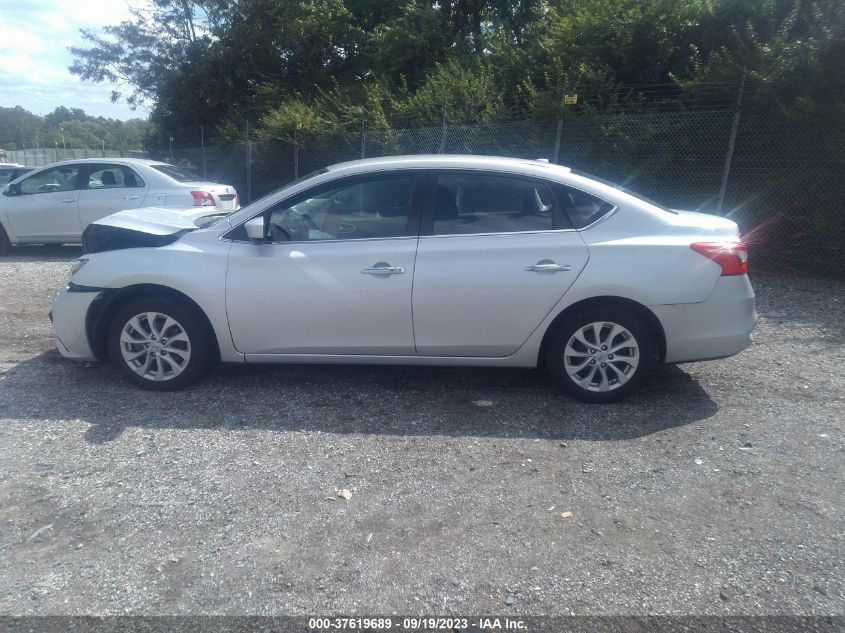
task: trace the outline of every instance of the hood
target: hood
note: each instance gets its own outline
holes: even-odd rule
[[[198,208],[174,209],[159,207],[146,207],[118,212],[100,219],[90,224],[84,231],[82,237],[83,253],[93,253],[128,248],[151,247],[163,246],[174,242],[186,233],[206,226],[229,213],[211,212],[210,208]]]
[[[156,235],[166,235],[180,230],[201,228],[228,213],[210,212],[210,207],[190,207],[183,209],[176,209],[160,207],[144,207],[119,212],[97,220],[93,224],[139,231]]]

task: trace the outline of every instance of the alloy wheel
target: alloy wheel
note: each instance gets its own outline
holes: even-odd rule
[[[570,378],[579,386],[589,391],[602,392],[612,391],[618,389],[628,382],[635,373],[640,360],[640,348],[638,342],[628,329],[616,323],[605,321],[596,321],[580,327],[570,337],[564,349],[564,368]]]
[[[135,373],[145,379],[157,382],[171,380],[182,373],[189,364],[191,356],[190,340],[183,326],[171,316],[157,312],[145,312],[134,316],[125,323],[120,335],[120,351],[125,362]]]

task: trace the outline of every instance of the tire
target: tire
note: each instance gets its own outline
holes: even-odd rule
[[[574,398],[590,403],[609,403],[618,401],[626,397],[640,386],[654,365],[655,359],[655,345],[647,329],[639,319],[622,310],[609,308],[585,311],[574,316],[558,327],[551,337],[546,352],[546,359],[551,376],[563,391]]]
[[[171,299],[150,297],[131,301],[117,312],[111,322],[107,336],[107,342],[110,359],[127,380],[144,389],[160,391],[178,390],[192,384],[202,376],[213,362],[215,348],[211,333],[201,320],[183,304]]]
[[[8,252],[11,248],[11,244],[7,234],[5,230],[1,224],[0,227],[0,254],[4,254]]]

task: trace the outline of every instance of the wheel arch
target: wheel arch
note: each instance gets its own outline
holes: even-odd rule
[[[109,360],[108,346],[107,341],[108,331],[112,320],[119,310],[131,301],[144,297],[166,298],[180,303],[185,306],[197,317],[207,330],[214,345],[213,356],[220,359],[220,352],[216,334],[210,320],[205,312],[196,301],[184,293],[170,287],[156,284],[134,284],[112,291],[104,292],[100,299],[93,303],[86,316],[86,333],[92,349],[98,359],[104,361]]]
[[[548,345],[552,337],[553,332],[564,323],[579,313],[591,310],[612,308],[630,311],[643,322],[654,342],[657,349],[660,362],[666,358],[666,338],[664,329],[658,317],[647,307],[633,300],[616,296],[599,296],[581,300],[569,306],[560,312],[549,325],[544,334],[540,347],[538,357],[538,366],[543,366]]]

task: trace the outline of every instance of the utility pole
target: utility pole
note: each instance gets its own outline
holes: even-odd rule
[[[561,92],[560,99],[558,106],[558,116],[556,136],[552,162],[554,164],[558,164],[563,122],[563,118],[562,114],[563,110],[563,103],[566,93],[566,88],[565,86]]]
[[[741,106],[746,78],[746,70],[744,69],[740,82],[732,125],[723,171],[716,213],[721,214],[723,208],[735,145],[737,135],[740,116]]]
[[[300,123],[297,120],[294,127],[294,180],[298,179],[299,175],[299,158],[298,135],[298,128],[300,127]]]
[[[247,121],[246,128],[246,174],[247,202],[252,201],[252,184],[251,180],[252,160],[252,145],[249,134],[249,124]]]
[[[366,154],[366,138],[365,115],[365,110],[362,109],[361,126],[361,159],[364,159]]]
[[[204,142],[204,126],[201,125],[201,150],[203,174],[203,178],[207,180],[207,169],[206,152]]]
[[[104,158],[106,157],[105,148],[105,137],[103,137],[102,142],[102,157]]]
[[[447,128],[447,120],[448,98],[446,97],[444,101],[442,116],[442,132],[440,145],[439,150],[440,154],[444,153],[446,140]]]
[[[172,163],[173,161],[173,154],[172,150],[173,136],[169,134],[169,146],[168,161]]]

